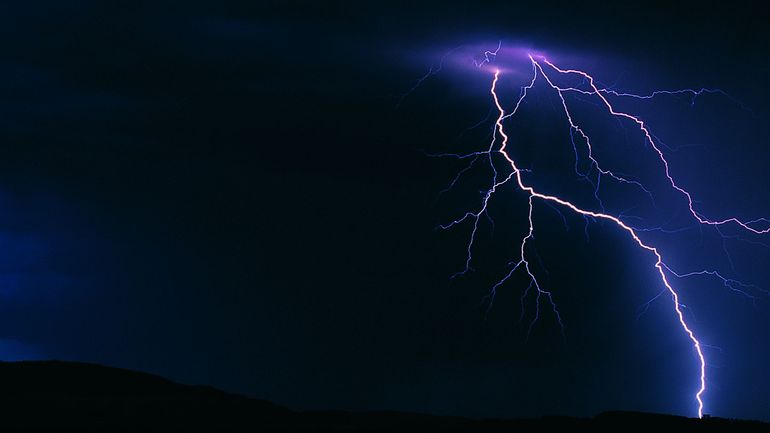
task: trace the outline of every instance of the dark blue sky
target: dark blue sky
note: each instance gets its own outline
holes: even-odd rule
[[[393,409],[476,416],[532,416],[547,413],[589,415],[608,409],[645,410],[692,415],[695,361],[667,302],[656,302],[637,320],[638,309],[661,288],[641,253],[608,224],[591,224],[587,243],[581,219],[568,216],[568,232],[556,212],[537,208],[542,228],[536,246],[566,322],[566,340],[547,314],[528,341],[519,319],[520,280],[507,285],[486,318],[481,299],[511,257],[511,242],[523,227],[523,203],[513,192],[494,209],[495,237],[484,227],[477,273],[449,282],[462,263],[467,227],[447,234],[433,228],[476,205],[486,174],[472,173],[454,195],[435,199],[461,165],[425,157],[420,151],[476,150],[488,128],[457,136],[489,113],[489,76],[449,69],[429,80],[396,108],[398,97],[446,51],[461,44],[486,45],[504,39],[552,53],[567,66],[586,68],[602,81],[630,91],[699,86],[722,88],[754,111],[750,113],[726,98],[703,97],[693,106],[677,98],[627,106],[646,118],[666,144],[686,147],[669,155],[683,184],[690,186],[704,213],[718,217],[732,211],[744,218],[769,215],[766,79],[770,74],[766,12],[732,7],[729,12],[686,5],[602,7],[564,2],[536,4],[439,2],[406,7],[365,2],[133,2],[119,6],[93,2],[36,2],[0,6],[0,205],[0,355],[3,359],[58,358],[103,363],[161,374],[183,382],[209,384],[298,408]],[[708,345],[710,387],[706,397],[707,411],[722,416],[770,419],[768,298],[753,303],[704,278],[682,284],[690,321]],[[729,238],[724,244],[735,264],[731,268],[720,238],[691,229],[673,236],[651,235],[684,270],[705,263],[767,288],[768,247]],[[533,169],[570,156],[567,128],[545,91],[529,107],[519,139],[534,144],[522,156]],[[600,141],[639,144],[629,126],[602,129],[600,116],[586,108]],[[656,167],[609,150],[606,157],[653,180]],[[677,219],[676,196],[661,191],[664,214],[644,210],[646,218]],[[543,187],[565,189],[570,176],[559,174],[541,179]],[[521,84],[511,77],[504,87],[509,102]],[[637,197],[620,197],[629,207]]]

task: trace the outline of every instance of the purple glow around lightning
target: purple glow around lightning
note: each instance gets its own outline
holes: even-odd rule
[[[543,56],[527,54],[532,67],[532,78],[522,89],[511,110],[506,113],[497,91],[498,80],[503,71],[495,69],[490,91],[497,113],[491,140],[487,150],[468,154],[440,154],[432,156],[448,156],[462,159],[470,158],[472,162],[453,179],[447,190],[457,182],[460,175],[466,171],[483,155],[487,156],[493,172],[491,186],[483,196],[481,206],[477,211],[465,213],[462,217],[439,227],[447,229],[470,220],[472,226],[464,268],[452,278],[471,271],[472,252],[481,216],[486,215],[489,203],[500,187],[514,180],[515,186],[528,195],[528,229],[519,246],[518,258],[512,262],[510,271],[491,288],[488,297],[490,308],[498,289],[520,269],[526,273],[530,281],[521,298],[521,305],[534,288],[536,299],[536,311],[528,327],[528,335],[540,317],[540,301],[546,298],[564,336],[564,325],[552,293],[543,288],[531,268],[526,254],[528,243],[533,237],[535,226],[533,218],[533,201],[538,200],[557,208],[566,208],[584,217],[609,221],[628,234],[637,245],[655,258],[654,267],[665,289],[652,300],[664,293],[669,293],[673,303],[673,310],[683,331],[692,344],[699,362],[699,386],[693,398],[697,401],[697,415],[702,418],[704,406],[703,397],[706,390],[706,362],[701,343],[685,319],[679,295],[669,280],[669,275],[679,278],[706,276],[717,278],[729,289],[753,299],[745,289],[758,287],[722,276],[718,271],[708,270],[679,273],[666,264],[660,251],[654,246],[642,240],[637,233],[651,230],[635,228],[623,220],[623,214],[614,215],[606,211],[598,193],[601,176],[606,176],[617,182],[632,185],[647,194],[654,203],[651,191],[638,181],[623,176],[601,166],[595,157],[590,137],[575,121],[565,98],[565,93],[577,93],[598,97],[601,104],[612,116],[633,122],[657,155],[668,184],[684,198],[691,215],[700,224],[713,226],[718,230],[721,225],[734,224],[754,234],[770,233],[769,220],[764,218],[745,221],[735,217],[720,219],[709,219],[697,211],[691,194],[676,182],[663,152],[646,124],[638,117],[615,109],[605,95],[642,99],[650,99],[660,95],[689,94],[693,99],[704,93],[716,93],[728,96],[720,90],[708,89],[659,90],[646,95],[618,92],[597,86],[593,77],[584,71],[560,68]],[[598,172],[596,182],[588,178],[587,173],[581,173],[575,168],[577,174],[592,183],[600,211],[585,209],[562,197],[542,193],[524,182],[522,173],[530,171],[519,167],[508,152],[509,138],[504,129],[504,121],[515,115],[540,76],[557,95],[570,127],[570,136],[579,135],[585,144],[591,165]],[[576,75],[582,78],[589,90],[572,87],[559,87],[548,74]],[[493,152],[500,154],[510,166],[511,173],[502,178],[492,161]],[[476,67],[490,67],[500,51],[501,44],[493,51],[485,51],[481,60],[473,60]],[[577,156],[577,147],[573,137],[572,143]]]

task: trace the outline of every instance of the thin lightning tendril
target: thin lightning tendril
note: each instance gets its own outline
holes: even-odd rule
[[[731,223],[736,224],[743,228],[756,234],[770,233],[770,227],[758,228],[751,226],[759,222],[766,223],[766,218],[760,218],[749,221],[743,221],[735,217],[731,217],[719,220],[713,220],[703,217],[694,207],[694,202],[690,193],[676,182],[671,174],[668,162],[663,152],[657,145],[645,122],[635,116],[624,112],[616,111],[605,95],[609,91],[597,87],[592,76],[582,71],[573,69],[561,69],[545,58],[543,62],[561,74],[577,74],[586,79],[591,91],[587,92],[596,95],[602,102],[613,116],[630,120],[636,124],[644,135],[647,142],[658,155],[664,167],[665,174],[671,186],[686,198],[690,212],[697,221],[704,225],[719,226]],[[578,91],[574,88],[560,88],[553,86],[560,94],[564,91]],[[544,77],[547,77],[539,63],[530,57],[532,61],[543,73]]]

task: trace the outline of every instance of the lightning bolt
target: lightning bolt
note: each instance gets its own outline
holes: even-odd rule
[[[622,98],[650,99],[662,95],[689,95],[692,105],[701,94],[727,94],[717,89],[660,90],[644,95],[621,92],[599,86],[592,76],[581,70],[560,68],[544,57],[529,55],[532,68],[532,78],[522,89],[510,112],[504,108],[497,91],[501,71],[495,68],[490,91],[497,114],[490,143],[487,150],[468,154],[437,154],[432,156],[471,159],[470,165],[461,171],[444,192],[454,186],[460,175],[469,169],[480,157],[487,156],[493,173],[491,187],[483,194],[481,205],[477,210],[438,227],[448,229],[467,221],[472,222],[464,268],[452,278],[471,272],[472,253],[482,215],[487,215],[489,203],[502,186],[511,183],[527,196],[528,210],[527,214],[528,230],[520,241],[517,259],[510,263],[511,268],[504,277],[492,286],[487,297],[490,309],[497,290],[519,270],[525,272],[530,282],[520,298],[523,307],[525,299],[534,291],[536,311],[528,327],[528,337],[540,316],[540,303],[545,298],[564,336],[564,327],[562,318],[552,293],[543,288],[531,266],[527,254],[529,243],[534,238],[535,224],[533,217],[534,202],[542,202],[557,210],[564,209],[585,217],[588,224],[589,220],[605,220],[626,233],[639,248],[649,253],[654,262],[652,266],[664,288],[651,302],[667,292],[670,297],[674,313],[683,332],[690,341],[698,359],[699,385],[694,395],[697,406],[697,417],[702,418],[704,406],[703,396],[706,391],[706,361],[703,351],[704,347],[685,318],[679,294],[669,280],[669,276],[680,278],[707,276],[718,279],[730,290],[755,299],[746,289],[759,287],[726,277],[714,270],[704,270],[689,272],[676,272],[666,263],[660,250],[641,238],[638,233],[655,230],[667,232],[661,228],[652,229],[636,228],[624,220],[627,215],[607,213],[599,195],[599,186],[603,175],[616,182],[633,186],[649,196],[654,206],[652,192],[640,182],[602,167],[595,157],[590,137],[575,120],[564,94],[575,93],[598,98],[599,105],[620,121],[629,121],[635,125],[659,160],[668,185],[684,199],[689,213],[699,224],[712,227],[725,239],[719,228],[730,223],[754,234],[770,233],[770,220],[763,218],[744,220],[734,217],[716,219],[708,218],[696,209],[692,195],[675,180],[668,161],[660,145],[666,146],[652,134],[646,123],[637,116],[615,109],[607,95]],[[575,170],[578,175],[592,184],[599,210],[586,209],[565,198],[544,193],[524,181],[523,173],[530,171],[519,167],[509,152],[509,138],[503,123],[516,114],[539,77],[558,95],[561,107],[570,127],[570,137],[576,157]],[[586,88],[557,86],[550,74],[556,74],[581,77]],[[590,168],[588,172],[578,171],[576,135],[581,138],[586,147]],[[475,67],[490,66],[500,52],[501,44],[494,51],[485,51],[482,60],[474,60]],[[502,176],[491,159],[493,154],[501,155],[511,172]],[[591,170],[596,170],[595,180],[588,175]]]
[[[533,229],[532,216],[534,199],[544,200],[567,208],[581,215],[610,221],[629,234],[633,240],[643,249],[652,253],[656,260],[654,266],[661,279],[662,283],[671,295],[675,311],[681,326],[691,341],[700,361],[700,385],[695,395],[698,405],[698,416],[702,418],[703,410],[703,404],[702,395],[706,390],[705,359],[700,342],[686,322],[679,300],[679,295],[669,282],[664,269],[669,268],[664,262],[661,254],[656,248],[645,243],[640,239],[635,230],[613,215],[583,209],[568,201],[558,197],[541,193],[524,183],[521,172],[515,162],[506,151],[509,138],[503,127],[503,120],[506,116],[496,91],[500,72],[497,70],[494,75],[491,88],[491,93],[497,108],[500,114],[496,123],[496,130],[502,138],[502,142],[498,151],[510,165],[513,176],[519,189],[529,194],[529,231],[522,241],[520,263],[524,264],[527,272],[540,292],[536,279],[530,270],[524,255],[527,240],[532,237]],[[543,76],[547,77],[538,63],[532,59],[533,63]],[[525,95],[524,93],[511,114],[515,114]],[[557,312],[555,305],[549,292],[545,292],[554,307],[554,311]],[[570,117],[570,124],[575,128],[574,124]],[[534,74],[533,83],[538,74]],[[552,84],[547,78],[548,83]]]

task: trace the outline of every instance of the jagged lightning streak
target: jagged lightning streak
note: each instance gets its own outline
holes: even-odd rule
[[[498,151],[509,164],[513,173],[495,188],[514,177],[518,188],[528,194],[529,212],[529,232],[522,242],[521,247],[521,258],[516,267],[523,263],[527,272],[540,293],[536,278],[531,272],[524,255],[527,240],[532,237],[533,227],[532,219],[533,205],[533,199],[538,199],[557,204],[581,215],[613,222],[617,226],[628,233],[636,244],[653,254],[656,260],[654,266],[657,270],[662,283],[671,295],[675,311],[681,326],[692,343],[700,361],[700,385],[695,395],[698,405],[698,416],[703,417],[703,403],[702,396],[706,389],[705,360],[700,342],[686,322],[682,311],[678,293],[669,282],[664,269],[668,269],[660,252],[654,247],[647,244],[640,239],[635,230],[613,215],[583,209],[569,201],[558,197],[541,193],[537,191],[531,186],[525,184],[520,170],[506,150],[509,138],[503,127],[503,120],[506,116],[496,91],[500,71],[496,69],[490,91],[500,114],[495,124],[497,132],[502,139],[500,147]],[[543,76],[545,76],[539,64],[533,59],[534,64]],[[524,96],[523,95],[512,112],[514,114]],[[545,292],[551,301],[552,299],[549,292]],[[484,205],[488,204],[488,198]]]
[[[719,230],[721,226],[732,223],[754,234],[770,233],[770,219],[758,218],[746,221],[735,217],[720,219],[709,219],[695,209],[693,196],[674,179],[667,160],[660,146],[668,147],[651,132],[645,122],[636,116],[616,110],[607,97],[650,99],[662,95],[689,95],[692,105],[701,94],[721,94],[736,102],[732,97],[719,89],[706,89],[659,90],[648,94],[638,94],[623,92],[597,86],[595,78],[585,72],[573,69],[561,69],[544,57],[528,55],[532,68],[532,80],[525,85],[510,112],[506,112],[499,98],[497,89],[501,71],[495,69],[490,91],[498,115],[492,129],[492,138],[487,150],[464,154],[435,154],[431,156],[471,159],[471,164],[460,172],[444,192],[454,186],[460,176],[483,156],[487,157],[493,174],[491,186],[484,192],[481,207],[475,212],[467,212],[460,218],[440,227],[446,229],[470,220],[473,224],[468,244],[464,269],[452,276],[462,275],[471,270],[472,253],[482,215],[489,217],[487,210],[492,198],[500,188],[513,180],[517,188],[528,195],[528,231],[520,241],[518,259],[508,264],[512,268],[491,288],[486,298],[490,309],[497,290],[519,270],[525,271],[530,282],[520,298],[523,320],[525,300],[534,288],[536,295],[534,316],[528,327],[528,337],[539,318],[541,298],[547,299],[564,336],[562,318],[551,292],[544,289],[534,272],[527,257],[529,242],[534,239],[534,201],[540,201],[557,211],[564,218],[558,208],[567,208],[586,219],[586,227],[591,220],[608,220],[628,234],[637,245],[655,258],[654,266],[664,289],[644,306],[668,292],[673,302],[674,312],[684,333],[691,342],[699,362],[699,386],[694,397],[697,402],[699,418],[703,416],[703,395],[706,390],[706,363],[703,351],[704,347],[688,324],[684,312],[686,308],[669,280],[669,276],[680,278],[706,276],[721,280],[724,286],[755,301],[755,297],[747,289],[759,290],[769,295],[768,291],[756,286],[723,276],[719,271],[707,269],[689,272],[677,272],[664,262],[663,256],[657,248],[641,238],[638,233],[651,231],[676,232],[661,228],[637,228],[625,221],[633,217],[623,212],[613,214],[606,210],[599,193],[602,176],[619,183],[632,186],[647,194],[655,207],[655,201],[652,192],[640,182],[603,167],[594,155],[592,142],[588,134],[575,120],[564,94],[571,93],[599,97],[600,105],[619,121],[628,120],[635,124],[662,164],[668,185],[685,198],[689,212],[699,224],[713,227],[723,240],[727,237]],[[592,184],[599,211],[584,208],[563,197],[546,194],[525,183],[522,173],[531,171],[518,166],[508,151],[509,138],[502,123],[516,114],[540,76],[556,94],[570,127],[570,137],[575,155],[575,173]],[[550,73],[580,76],[583,87],[561,87],[550,77]],[[587,172],[579,171],[579,155],[575,136],[581,139],[586,148],[590,166]],[[494,51],[485,51],[481,61],[473,60],[475,67],[490,67],[502,48],[500,43]],[[493,160],[493,154],[502,155],[512,172],[502,178]],[[595,179],[588,176],[595,170]],[[738,102],[742,109],[750,110]]]

